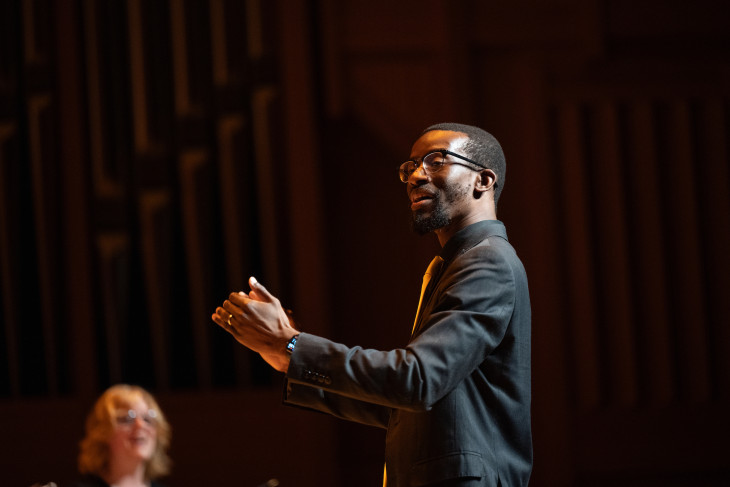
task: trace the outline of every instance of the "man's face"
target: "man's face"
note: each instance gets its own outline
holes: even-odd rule
[[[412,222],[414,231],[421,235],[447,227],[465,216],[468,211],[473,194],[475,172],[459,164],[445,164],[437,172],[427,173],[421,165],[410,177],[407,183],[407,188],[412,214]],[[430,131],[421,136],[412,147],[410,157],[420,160],[425,154],[436,149],[445,149],[460,154],[464,154],[462,147],[468,140],[466,135],[458,132],[444,131]]]

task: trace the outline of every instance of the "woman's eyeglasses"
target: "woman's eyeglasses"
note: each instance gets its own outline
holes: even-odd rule
[[[157,425],[157,414],[155,410],[151,409],[144,413],[138,412],[132,409],[130,409],[125,412],[120,412],[116,418],[116,423],[121,426],[129,426],[135,423],[139,417],[145,425],[153,427]]]

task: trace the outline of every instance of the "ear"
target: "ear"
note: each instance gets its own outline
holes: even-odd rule
[[[477,173],[477,177],[475,181],[474,191],[480,195],[481,197],[481,193],[485,193],[491,190],[494,191],[494,186],[497,181],[497,176],[495,172],[490,169],[483,169]]]

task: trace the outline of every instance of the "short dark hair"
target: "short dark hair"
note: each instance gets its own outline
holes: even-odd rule
[[[468,140],[463,149],[466,156],[473,160],[494,171],[497,177],[494,187],[494,200],[496,204],[504,186],[506,169],[506,160],[502,149],[498,141],[494,136],[482,129],[477,127],[458,123],[439,123],[426,128],[422,133],[422,135],[430,131],[439,130],[457,132],[467,134]]]

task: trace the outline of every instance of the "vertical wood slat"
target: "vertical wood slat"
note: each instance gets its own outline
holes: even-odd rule
[[[621,163],[619,128],[615,101],[606,101],[599,104],[596,111],[595,133],[591,135],[595,143],[594,193],[598,233],[599,265],[601,279],[605,284],[601,291],[603,304],[600,308],[604,314],[602,324],[605,328],[602,333],[607,339],[608,354],[605,358],[610,371],[610,385],[614,396],[611,401],[623,406],[630,406],[636,404],[638,397],[636,346],[634,338],[631,299],[631,280],[629,275],[628,238],[626,230],[626,213],[623,195],[625,191],[625,176],[620,170]]]
[[[653,404],[668,404],[675,396],[674,382],[675,372],[671,355],[671,335],[669,329],[667,286],[667,275],[664,265],[664,243],[662,238],[659,176],[659,172],[651,107],[648,102],[638,102],[629,107],[628,131],[632,136],[626,182],[632,201],[631,211],[636,223],[632,229],[633,251],[635,255],[636,295],[638,311],[635,316],[637,328],[643,331],[640,352],[644,379],[642,386],[648,401]]]
[[[145,69],[144,40],[141,0],[127,0],[130,67],[132,106],[133,137],[136,154],[143,154],[148,151],[150,144]]]
[[[275,176],[274,163],[271,144],[273,140],[269,131],[271,125],[270,116],[271,104],[277,96],[276,91],[273,87],[260,87],[255,90],[252,101],[255,161],[257,178],[259,221],[259,227],[261,243],[262,267],[265,278],[265,286],[272,290],[281,290],[282,278],[280,266],[279,243],[280,236],[278,231],[279,215],[277,202],[280,198],[276,194],[280,189]]]
[[[246,0],[246,16],[247,36],[248,54],[250,59],[254,61],[262,58],[264,54],[264,44],[263,33],[264,31],[263,22],[261,0]]]
[[[226,32],[225,12],[223,0],[210,0],[211,42],[211,50],[212,63],[214,86],[221,87],[227,85],[229,80],[228,57],[227,51]]]
[[[230,115],[220,119],[218,125],[219,173],[219,189],[223,228],[223,241],[225,257],[225,270],[228,287],[230,291],[247,289],[244,268],[252,268],[244,263],[244,258],[250,256],[250,250],[243,237],[252,226],[247,215],[248,211],[239,211],[240,188],[252,188],[247,182],[240,179],[237,161],[244,160],[245,155],[239,152],[244,139],[246,125],[242,115]],[[237,379],[243,384],[250,383],[252,374],[249,354],[241,347],[235,347],[234,356]]]
[[[53,299],[57,292],[54,285],[54,275],[52,254],[54,247],[54,237],[52,233],[51,215],[47,215],[47,208],[54,207],[56,202],[49,204],[43,176],[50,170],[50,149],[47,144],[49,134],[45,133],[43,118],[48,116],[51,105],[51,98],[48,93],[30,96],[28,107],[30,150],[34,212],[38,265],[40,315],[43,332],[44,353],[46,366],[46,377],[50,394],[54,395],[58,393],[58,378],[56,344],[57,311]]]
[[[569,485],[572,477],[570,470],[573,460],[571,440],[564,433],[573,425],[575,401],[571,400],[570,392],[574,384],[573,365],[570,361],[570,322],[566,317],[565,282],[565,262],[561,225],[557,223],[562,218],[560,191],[562,180],[559,176],[561,161],[559,154],[559,120],[553,107],[546,112],[546,91],[541,71],[533,66],[517,64],[508,67],[516,102],[511,108],[517,115],[511,124],[500,128],[500,132],[512,132],[514,138],[504,140],[513,162],[513,177],[507,185],[509,194],[518,197],[508,201],[508,208],[516,214],[528,215],[532,223],[516,235],[515,244],[528,270],[531,289],[560,289],[561,300],[542,292],[532,293],[530,298],[535,325],[532,330],[532,404],[544,412],[542,418],[535,417],[534,429],[543,431],[542,438],[535,438],[535,449],[541,449],[542,440],[551,447],[541,455],[542,473],[553,479],[553,485]],[[537,323],[555,323],[555,326],[541,326]],[[542,112],[546,116],[534,116]]]
[[[36,64],[42,61],[42,54],[36,42],[36,27],[35,22],[36,16],[34,6],[35,0],[22,0],[23,34],[24,34],[23,47],[24,45],[25,63],[28,65]]]
[[[186,257],[193,332],[197,367],[198,385],[204,388],[209,388],[212,382],[212,369],[210,353],[210,342],[208,330],[210,323],[208,317],[212,311],[206,309],[205,297],[207,288],[209,284],[205,264],[208,260],[203,254],[202,246],[199,239],[203,236],[201,221],[204,216],[198,211],[199,177],[200,172],[209,162],[207,153],[204,149],[186,151],[180,155],[179,161],[182,202],[181,206]]]
[[[437,91],[441,93],[439,110],[442,119],[475,118],[476,105],[470,97],[469,83],[472,82],[471,77],[462,75],[471,71],[471,64],[468,36],[463,35],[470,27],[467,13],[470,9],[460,2],[454,2],[447,0],[434,0],[424,3],[424,8],[429,8],[433,10],[433,18],[439,18],[444,19],[439,28],[429,33],[429,37],[436,38],[434,57],[432,61],[434,71],[440,71],[440,75],[432,78],[432,82],[436,84]],[[449,69],[440,70],[444,66],[449,66]]]
[[[312,94],[315,90],[312,77],[313,54],[309,45],[300,40],[310,38],[310,24],[307,20],[308,3],[298,0],[291,2],[275,2],[275,16],[278,20],[276,41],[282,53],[281,72],[281,100],[288,105],[282,132],[285,136],[288,188],[290,207],[283,210],[298,215],[307,215],[306,219],[299,216],[291,219],[291,229],[288,245],[288,252],[292,257],[292,268],[288,278],[292,280],[294,300],[292,306],[298,315],[305,316],[309,323],[306,328],[314,333],[332,336],[328,302],[326,278],[321,271],[328,266],[323,243],[325,233],[323,191],[321,177],[315,169],[321,166],[321,150],[318,144],[318,125],[314,116],[317,111]],[[312,286],[312,277],[316,274],[321,287]]]
[[[20,372],[17,340],[18,312],[15,305],[16,301],[15,280],[12,270],[13,266],[10,251],[13,247],[10,240],[12,232],[9,221],[9,201],[5,186],[10,183],[7,168],[12,162],[6,155],[6,142],[17,137],[17,132],[15,124],[9,122],[0,124],[0,267],[3,303],[3,319],[5,331],[5,348],[6,348],[9,385],[9,390],[11,397],[17,397],[20,390]]]
[[[160,264],[167,261],[167,254],[157,250],[163,248],[166,235],[160,232],[157,217],[167,218],[167,214],[170,210],[170,198],[169,191],[164,189],[143,190],[139,196],[140,227],[145,286],[148,305],[148,314],[156,384],[159,389],[165,390],[169,388],[170,379],[169,370],[169,360],[167,322],[164,311],[169,302],[169,272],[160,269]]]
[[[84,0],[84,16],[85,26],[84,30],[86,71],[86,89],[88,109],[88,123],[91,171],[94,191],[97,197],[114,198],[120,198],[123,193],[122,185],[107,173],[105,161],[105,137],[104,130],[106,126],[103,112],[101,74],[101,67],[99,61],[99,44],[96,2],[99,0]]]
[[[101,319],[106,339],[105,344],[106,348],[104,356],[106,357],[110,383],[118,383],[123,380],[122,367],[123,363],[122,352],[126,344],[125,333],[128,316],[127,312],[126,287],[127,283],[123,276],[119,275],[119,261],[129,260],[129,239],[125,234],[114,232],[100,234],[96,238],[96,243],[99,261],[99,272],[102,306],[102,314]]]
[[[675,290],[673,301],[674,322],[677,330],[679,374],[682,391],[690,402],[708,401],[710,394],[706,312],[703,299],[704,287],[700,273],[701,263],[696,198],[693,181],[695,176],[691,137],[689,108],[686,101],[675,101],[670,105],[667,140],[669,145],[667,167],[669,177],[665,181],[668,194],[666,214],[672,226],[670,233],[670,264],[674,270],[672,286]]]
[[[16,5],[8,2],[4,2],[0,4],[0,33],[6,34],[1,37],[2,43],[0,49],[0,86],[11,87],[11,81],[19,64],[21,64],[17,62],[20,57],[22,51],[16,48],[21,41],[14,36],[19,27],[18,15],[16,11]],[[9,90],[7,88],[0,91],[0,95],[1,99],[8,95]]]
[[[322,84],[323,102],[326,112],[330,119],[337,119],[342,118],[345,111],[344,73],[339,68],[342,51],[341,30],[345,28],[337,21],[343,4],[338,0],[321,0],[319,4],[320,16],[320,35],[322,39],[320,50],[320,54],[322,58],[322,68],[323,77]]]
[[[244,155],[236,152],[236,141],[241,141],[244,137],[245,123],[242,115],[231,115],[221,119],[218,124],[218,139],[220,171],[219,176],[219,191],[222,215],[223,229],[223,241],[225,252],[227,283],[230,289],[244,290],[246,279],[243,275],[244,264],[241,252],[243,246],[237,225],[242,224],[242,220],[237,201],[242,186],[236,169],[237,163]]]
[[[703,101],[699,123],[699,146],[705,148],[703,154],[706,159],[697,163],[704,170],[697,175],[698,200],[701,204],[705,225],[702,235],[707,253],[705,261],[706,281],[708,285],[707,291],[709,303],[708,325],[711,329],[711,353],[713,361],[713,390],[717,396],[727,399],[730,395],[730,328],[724,323],[730,314],[730,253],[730,173],[730,153],[728,146],[727,135],[730,131],[730,122],[726,117],[722,99],[709,99]]]
[[[185,30],[186,15],[185,14],[185,4],[184,0],[170,0],[170,17],[174,80],[173,86],[174,92],[175,110],[177,117],[183,117],[189,114],[191,110],[190,90],[189,83],[187,38]]]
[[[599,374],[598,337],[596,317],[596,292],[593,278],[594,274],[592,252],[589,234],[588,193],[582,144],[582,130],[578,107],[573,104],[566,104],[558,107],[558,114],[561,175],[564,182],[563,199],[566,256],[568,256],[567,273],[569,308],[567,312],[571,326],[576,378],[575,388],[578,410],[589,410],[598,407],[601,397]]]
[[[145,63],[151,43],[159,41],[144,26],[146,8],[144,2],[137,0],[127,0],[122,4],[126,14],[122,36],[125,45],[120,48],[117,44],[120,38],[115,36],[109,40],[110,46],[118,51],[129,50],[130,64],[129,74],[119,85],[129,84],[131,99],[128,112],[119,112],[118,125],[105,119],[105,98],[109,89],[106,84],[104,59],[100,58],[106,47],[102,23],[106,17],[100,15],[103,5],[96,0],[79,0],[80,11],[76,12],[83,35],[85,54],[83,66],[85,80],[89,89],[86,94],[90,157],[95,192],[94,196],[105,200],[95,218],[103,219],[102,225],[116,227],[126,215],[122,198],[125,190],[121,178],[110,171],[107,151],[112,150],[115,155],[118,148],[124,150],[126,130],[125,121],[129,115],[134,146],[137,152],[149,151],[154,142],[150,125],[149,103],[154,102],[149,97],[149,74],[146,74]],[[269,34],[264,27],[263,6],[259,0],[246,1],[247,43],[249,57],[261,58],[268,53],[263,34]],[[257,93],[258,118],[267,124],[262,130],[266,140],[259,139],[256,150],[273,166],[268,129],[272,122],[269,116],[276,94],[272,94],[269,87],[265,87]],[[218,67],[227,72],[231,60],[226,55],[233,52],[225,34],[227,2],[213,0],[211,8],[218,6],[219,15],[210,17],[222,27],[213,33],[222,43],[217,51],[219,62]],[[170,10],[171,32],[173,43],[184,48],[186,5],[184,0],[172,0],[168,6]],[[241,151],[253,126],[241,117],[242,124],[232,143],[236,145],[234,163],[238,164],[241,159]],[[176,73],[184,72],[188,54],[186,49],[177,50]],[[117,362],[113,368],[115,380],[122,380],[125,373],[125,363]],[[190,92],[184,97],[184,89],[178,97],[176,107],[190,107]],[[24,2],[26,20],[36,18],[26,13],[46,2]],[[33,48],[32,41],[43,49],[43,38],[35,35],[24,44]],[[245,258],[246,254],[239,251],[248,245],[239,238],[236,252],[229,253]],[[266,241],[276,241],[276,248],[269,249],[275,257],[281,249],[278,234]],[[242,186],[233,178],[233,194],[240,198]],[[147,241],[143,246],[143,254],[150,251],[151,245]],[[270,201],[277,202],[276,196],[274,192],[268,196]],[[248,234],[257,235],[252,226],[247,228]],[[68,171],[62,170],[64,177],[72,177]],[[278,279],[279,270],[274,269],[274,279]],[[120,170],[127,166],[120,158]],[[108,293],[125,291],[109,288]],[[57,0],[54,5],[62,9],[61,2]],[[272,257],[269,262],[278,263],[278,258]],[[97,221],[93,218],[88,224],[97,225]],[[119,323],[117,329],[125,327],[125,323]],[[277,230],[274,221],[269,228]],[[238,265],[237,269],[245,269],[245,265]],[[89,315],[89,323],[93,324],[93,317]],[[44,337],[52,337],[51,333],[44,333]],[[126,86],[119,91],[124,95]],[[45,52],[35,49],[45,57]],[[74,241],[67,237],[64,242]],[[115,303],[119,300],[110,295]],[[114,133],[121,136],[114,139]],[[246,282],[241,277],[238,282]],[[32,29],[26,29],[26,35]],[[41,59],[34,55],[32,59]],[[180,87],[186,83],[183,79]],[[115,270],[111,268],[104,272]]]
[[[76,9],[69,8],[65,0],[56,0],[54,4],[56,32],[56,43],[58,47],[57,69],[59,109],[59,138],[62,142],[59,151],[59,163],[62,175],[64,236],[63,268],[65,293],[63,298],[67,303],[67,312],[64,324],[69,336],[67,353],[70,358],[70,374],[74,391],[81,396],[89,397],[94,393],[98,380],[94,357],[91,351],[96,349],[93,332],[92,287],[92,272],[87,197],[88,158],[85,150],[83,114],[77,107],[83,106],[83,76],[81,67],[80,36],[75,35],[82,29]]]

